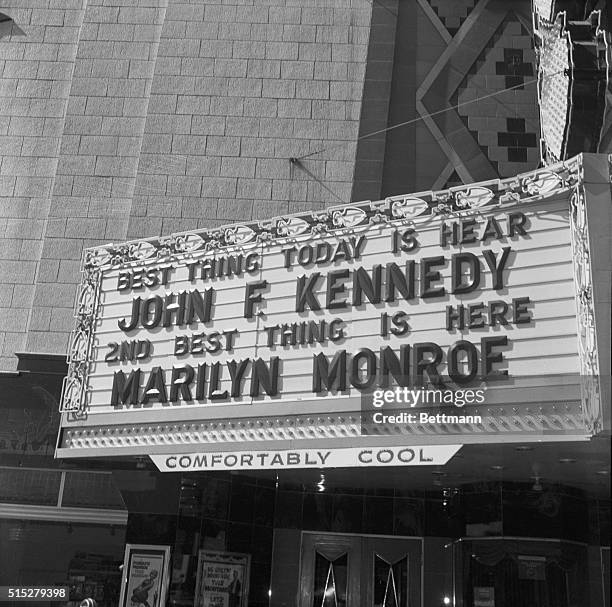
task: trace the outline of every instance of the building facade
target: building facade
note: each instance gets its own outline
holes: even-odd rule
[[[168,605],[330,605],[461,605],[465,607],[609,605],[609,383],[610,286],[609,29],[605,7],[539,2],[403,0],[273,1],[81,0],[7,1],[0,4],[0,228],[0,381],[9,423],[2,442],[1,584],[69,584],[72,602],[92,595],[102,605],[119,604],[125,543],[170,546]],[[448,242],[425,240],[432,257],[449,255],[443,278],[461,254],[481,255],[465,298],[410,302],[408,281],[395,289],[427,322],[404,343],[439,344],[446,358],[456,339],[476,344],[456,359],[455,375],[484,351],[481,339],[508,337],[510,377],[553,375],[547,387],[519,385],[507,400],[497,396],[483,428],[475,422],[458,431],[435,422],[409,434],[390,429],[381,437],[347,418],[363,414],[361,393],[384,384],[366,385],[372,356],[381,356],[383,330],[367,312],[386,313],[377,301],[375,265],[385,266],[384,288],[397,268],[409,282],[410,228],[484,220],[478,247],[451,230]],[[223,357],[198,357],[190,332],[189,358],[177,356],[177,317],[153,326],[157,303],[131,317],[133,301],[156,298],[155,286],[134,284],[136,270],[176,263],[177,289],[198,289],[198,278],[177,276],[209,256],[247,256],[254,242],[267,256],[264,232],[279,249],[297,247],[265,280],[295,289],[292,265],[309,275],[361,269],[361,299],[339,316],[352,328],[365,321],[358,340],[325,351],[317,337],[258,331],[273,342],[258,380],[234,391],[229,366],[214,387],[213,364],[238,357],[223,335]],[[341,286],[326,279],[327,298],[308,288],[298,311],[293,290],[279,294],[278,323],[329,321],[329,304],[342,304]],[[467,316],[461,327],[448,325],[448,306],[477,305],[476,272],[482,272],[482,300],[506,302],[507,322]],[[103,277],[130,276],[126,288],[104,287],[95,314],[82,314],[92,268]],[[265,466],[191,466],[190,454],[256,459],[263,448],[271,452]],[[243,294],[229,299],[224,329],[249,333]],[[101,329],[111,301],[122,306],[123,321],[143,324],[134,332]],[[205,287],[244,285],[242,273],[210,270],[199,277]],[[385,457],[429,457],[427,449],[449,448],[448,457],[423,465],[388,466]],[[147,341],[149,331],[171,336],[152,353],[123,352],[122,341]],[[311,449],[312,464],[272,466],[272,460],[298,448]],[[216,553],[227,578],[206,590],[206,566]],[[294,365],[274,394],[273,357]],[[392,308],[386,328],[398,353],[402,320]],[[203,301],[188,297],[204,332],[213,329]],[[203,364],[201,392],[195,377],[172,375],[179,364],[194,371]],[[75,299],[78,320],[94,319],[85,343],[75,328]],[[516,247],[515,267],[503,274],[503,247]],[[391,375],[402,385],[399,354],[387,356]],[[589,382],[568,375],[597,377],[598,399],[589,398]],[[319,262],[321,242],[334,247],[337,258]],[[230,577],[229,553],[248,559],[234,562],[241,591]],[[192,408],[181,385],[192,381],[198,407]],[[374,251],[375,233],[400,234]],[[261,342],[244,347],[240,360],[254,359]],[[356,465],[340,448],[368,451]],[[106,360],[108,343],[117,343],[118,366]],[[318,449],[330,449],[330,463],[316,460]],[[491,372],[505,348],[491,349]],[[232,396],[206,409],[226,387]],[[252,312],[259,311],[258,291],[251,291]],[[423,295],[423,273],[412,284]],[[486,356],[472,379],[482,379]],[[137,256],[123,242],[139,243]],[[133,374],[143,360],[140,385]]]
[[[3,53],[3,220],[5,227],[3,266],[4,369],[15,370],[14,351],[64,353],[72,323],[72,301],[83,247],[206,226],[322,208],[328,205],[510,176],[536,167],[539,161],[537,93],[530,3],[404,3],[388,4],[353,2],[309,5],[158,2],[82,2],[78,0],[43,7],[3,3],[2,43]],[[357,139],[405,121],[407,126]]]

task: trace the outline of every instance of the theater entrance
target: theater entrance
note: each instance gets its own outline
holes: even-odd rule
[[[301,547],[301,569],[298,607],[406,607],[420,604],[421,562],[422,540],[418,538],[353,535],[303,532]]]

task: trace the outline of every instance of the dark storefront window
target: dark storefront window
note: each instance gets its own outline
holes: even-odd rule
[[[463,564],[463,596],[467,605],[478,604],[480,594],[494,596],[494,607],[571,607],[590,604],[587,584],[588,576],[587,568],[588,556],[586,546],[569,542],[553,541],[548,542],[526,539],[501,539],[465,541],[461,545]]]
[[[443,473],[435,470],[428,488],[416,488],[411,478],[400,470],[398,476],[381,476],[375,489],[365,475],[350,477],[347,470],[327,470],[323,486],[319,475],[279,476],[267,472],[254,476],[225,473],[174,474],[180,498],[175,510],[166,514],[130,514],[129,541],[172,545],[174,569],[170,586],[170,606],[197,605],[199,551],[238,555],[249,558],[248,603],[250,607],[312,606],[403,607],[422,603],[427,607],[573,607],[598,604],[603,598],[600,579],[594,580],[592,570],[603,572],[605,551],[595,548],[606,525],[608,504],[579,489],[560,484],[507,482],[496,480],[450,485]]]
[[[62,498],[62,505],[69,507],[87,507],[106,508],[123,510],[125,506],[120,494],[116,487],[110,474],[72,471],[66,475]]]
[[[55,521],[15,520],[0,520],[0,585],[43,586],[68,586],[71,600],[75,604],[87,597],[95,598],[99,607],[117,607],[120,582],[120,566],[122,561],[125,542],[125,526]],[[44,603],[37,603],[44,607]]]
[[[30,469],[0,468],[0,502],[9,503],[15,503],[56,506],[58,502],[61,483],[62,472],[58,471]]]

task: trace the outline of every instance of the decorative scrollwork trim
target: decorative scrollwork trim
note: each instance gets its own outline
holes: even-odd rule
[[[200,230],[175,234],[164,237],[146,239],[115,245],[111,244],[86,250],[85,268],[107,269],[124,265],[140,265],[156,261],[182,261],[195,255],[212,254],[237,247],[268,246],[294,238],[317,238],[387,222],[426,222],[437,216],[459,216],[473,213],[481,209],[498,205],[531,203],[569,191],[578,181],[578,166],[576,158],[544,169],[510,178],[444,190],[389,197],[378,201],[368,201],[330,208],[320,212],[304,213],[257,222],[233,224],[210,230]]]
[[[588,431],[596,435],[602,428],[601,399],[599,377],[600,373],[597,346],[591,265],[591,258],[584,186],[581,179],[570,198],[570,229],[574,268],[574,276],[576,299],[578,342],[583,410],[585,423]]]

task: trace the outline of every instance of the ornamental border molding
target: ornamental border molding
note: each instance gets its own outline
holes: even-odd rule
[[[182,263],[217,254],[302,241],[352,233],[378,225],[400,226],[405,225],[420,225],[438,217],[455,218],[477,214],[483,209],[504,208],[542,201],[577,189],[582,178],[580,157],[576,157],[553,166],[508,178],[466,185],[445,190],[394,196],[377,201],[368,201],[331,207],[323,211],[296,214],[255,222],[231,224],[216,228],[183,232],[164,237],[144,239],[84,249],[81,268],[83,276],[75,305],[75,326],[70,339],[67,376],[64,380],[59,411],[70,415],[70,420],[86,419],[89,369],[94,337],[94,326],[100,309],[100,292],[103,272],[124,267],[139,267],[157,263]]]
[[[182,232],[165,237],[136,240],[116,245],[112,244],[84,249],[83,271],[105,270],[118,267],[144,265],[155,262],[180,262],[238,248],[252,248],[258,245],[267,247],[309,237],[321,238],[378,224],[423,222],[441,215],[447,217],[470,215],[484,207],[488,208],[509,203],[514,204],[534,202],[560,194],[573,188],[580,178],[578,157],[551,167],[509,178],[457,187],[446,190],[424,192],[416,194],[393,196],[377,201],[367,201],[332,207],[319,212],[310,212],[278,217],[263,221],[231,224],[217,228]]]
[[[237,444],[257,444],[266,441],[292,441],[298,443],[321,439],[343,440],[360,437],[383,437],[401,436],[410,437],[437,436],[512,435],[518,438],[536,434],[563,435],[580,433],[584,427],[583,411],[578,401],[559,401],[554,404],[539,405],[533,404],[521,411],[514,405],[499,405],[472,409],[464,414],[482,416],[482,423],[442,424],[387,425],[370,432],[364,432],[359,413],[352,411],[327,415],[323,414],[256,417],[226,420],[191,420],[183,422],[132,423],[65,428],[58,448],[66,449],[115,449],[172,447],[190,449],[200,445],[216,445],[220,450],[233,448]]]
[[[584,419],[587,430],[594,435],[603,429],[602,418],[599,360],[598,356],[593,289],[590,246],[582,162],[579,163],[580,179],[576,185],[570,199],[570,228],[574,276],[579,358],[581,378],[581,387]]]

